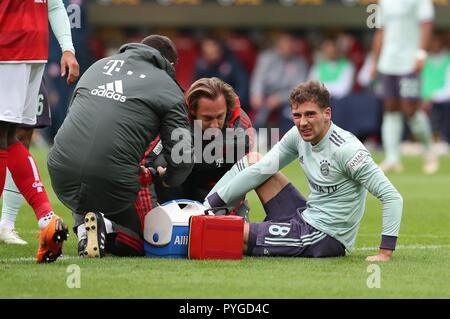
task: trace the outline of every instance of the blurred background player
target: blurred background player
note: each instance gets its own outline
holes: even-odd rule
[[[0,225],[0,243],[24,245],[28,243],[21,238],[15,228],[15,224],[18,213],[25,200],[16,186],[8,169],[5,184],[2,196],[3,200]],[[45,83],[45,78],[43,78],[40,87],[38,98],[38,103],[36,124],[34,126],[26,125],[18,125],[16,131],[16,135],[20,142],[28,149],[30,145],[33,134],[34,128],[43,128],[51,125],[51,112],[48,97],[47,89]]]
[[[247,72],[240,62],[233,53],[226,45],[225,43],[214,37],[207,37],[201,40],[201,55],[197,62],[195,67],[193,79],[196,80],[203,78],[208,78],[217,77],[233,87],[240,99],[243,106],[248,107],[249,83]]]
[[[379,2],[381,13],[381,28],[376,31],[373,42],[373,55],[377,69],[373,71],[374,76],[378,70],[383,89],[384,113],[381,131],[383,148],[385,152],[385,159],[379,166],[386,172],[392,171],[397,172],[402,170],[400,147],[403,134],[403,114],[414,136],[423,144],[425,156],[423,170],[425,174],[434,174],[438,169],[438,158],[432,151],[432,132],[429,118],[420,108],[420,75],[427,57],[427,51],[433,27],[434,11],[432,0],[399,0],[395,1],[381,0]]]
[[[309,80],[316,80],[323,83],[331,94],[331,98],[338,99],[342,98],[350,94],[353,88],[355,73],[355,69],[352,62],[341,53],[338,47],[336,38],[328,37],[322,42],[320,55],[317,62],[312,65],[309,76]]]
[[[430,40],[429,55],[424,66],[422,74],[422,89],[423,109],[430,115],[432,124],[434,139],[440,146],[437,151],[444,154],[448,148],[450,137],[450,53],[447,47],[446,36],[441,32],[435,32]]]
[[[193,83],[185,94],[191,118],[191,133],[193,138],[203,138],[201,143],[194,143],[194,148],[201,145],[201,149],[194,149],[196,160],[192,171],[186,179],[180,186],[172,188],[164,187],[159,179],[155,180],[157,198],[160,203],[181,198],[194,200],[202,202],[206,196],[222,176],[251,149],[253,141],[253,133],[250,119],[242,108],[238,97],[232,86],[217,78],[201,78]],[[248,206],[242,198],[232,212],[247,218]],[[157,170],[158,166],[165,167],[166,165],[154,151],[148,160],[148,164]],[[206,130],[213,135],[214,130],[219,130],[223,139],[212,139],[205,134]],[[206,149],[212,149],[216,144],[221,154],[212,154],[211,158],[204,158],[210,154]],[[196,136],[194,132],[201,132],[202,136]],[[201,124],[201,127],[194,127]]]
[[[287,98],[291,90],[299,83],[306,80],[308,68],[305,60],[297,54],[295,47],[294,36],[288,32],[279,32],[274,35],[274,47],[266,50],[259,56],[251,79],[250,94],[250,98],[251,108],[255,110],[255,115],[253,119],[253,124],[256,129],[267,128],[270,115],[275,112],[279,115],[278,125],[281,135],[287,132],[292,126],[292,121]]]
[[[16,139],[16,124],[35,125],[39,89],[48,55],[48,21],[59,41],[63,52],[61,60],[61,76],[65,76],[68,67],[67,83],[71,85],[77,78],[79,72],[71,37],[69,20],[64,6],[61,0],[39,1],[21,1],[5,0],[0,3],[0,69],[1,73],[0,86],[0,193],[3,193],[7,167],[14,181],[21,193],[32,207],[36,215],[40,229],[39,246],[37,254],[37,262],[53,262],[62,252],[62,242],[67,238],[67,227],[62,220],[54,213],[43,185],[40,179],[38,170],[33,158],[24,145]]]

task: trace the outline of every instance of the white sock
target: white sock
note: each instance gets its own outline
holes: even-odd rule
[[[383,120],[381,129],[382,137],[382,142],[385,153],[385,161],[390,164],[400,164],[400,145],[403,132],[403,118],[401,112],[385,112],[383,116]]]
[[[49,223],[53,215],[55,215],[53,211],[51,211],[43,217],[39,219],[38,224],[40,229],[45,228]]]
[[[103,213],[100,213],[103,217],[105,224],[106,233],[108,234],[113,233],[113,229],[112,222],[108,219],[105,217]]]
[[[432,131],[430,121],[427,115],[422,111],[417,111],[409,120],[410,128],[412,132],[420,141],[423,144],[425,151],[430,151],[432,144]]]
[[[8,169],[7,171],[3,196],[2,214],[1,218],[0,227],[6,227],[10,229],[14,229],[16,219],[20,208],[25,200],[16,186]]]
[[[0,222],[0,229],[7,229],[11,230],[15,228],[15,223],[7,219],[2,219]]]
[[[81,239],[86,237],[87,236],[86,233],[86,229],[84,224],[82,224],[77,227],[77,234],[78,240],[82,240]]]

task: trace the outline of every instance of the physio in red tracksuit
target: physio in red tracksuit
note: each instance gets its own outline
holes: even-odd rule
[[[191,132],[194,143],[195,163],[192,171],[184,182],[178,187],[164,187],[158,177],[153,180],[156,193],[151,191],[147,198],[143,196],[139,198],[136,203],[141,206],[145,203],[155,202],[155,198],[160,203],[176,199],[189,199],[202,202],[208,193],[226,172],[253,147],[253,132],[251,121],[246,113],[241,109],[240,102],[233,88],[222,80],[214,78],[201,78],[190,86],[185,95],[191,118]],[[160,154],[162,146],[157,142],[147,156],[146,165],[152,167],[154,172],[158,167],[165,167],[164,158]],[[212,143],[222,143],[223,150],[222,154],[216,154],[210,159],[206,158],[207,152],[201,152],[211,148]],[[220,130],[223,138],[219,141],[206,138],[204,133],[209,129],[215,129]],[[246,217],[249,208],[244,200],[232,213]],[[205,137],[199,142],[194,140],[197,139],[200,131],[200,137]],[[201,150],[195,147],[201,144]],[[232,154],[234,156],[226,156]]]

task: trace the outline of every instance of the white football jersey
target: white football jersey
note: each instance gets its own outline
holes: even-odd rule
[[[432,0],[380,0],[379,3],[381,11],[381,25],[384,30],[383,42],[378,66],[378,70],[383,73],[393,75],[405,75],[413,72],[418,51],[420,47],[421,31],[420,26],[422,22],[432,21],[434,17],[434,9]]]

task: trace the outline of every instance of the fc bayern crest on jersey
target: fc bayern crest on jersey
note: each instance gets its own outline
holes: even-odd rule
[[[329,174],[329,169],[330,163],[326,160],[322,160],[320,163],[320,170],[323,176],[328,176]]]

